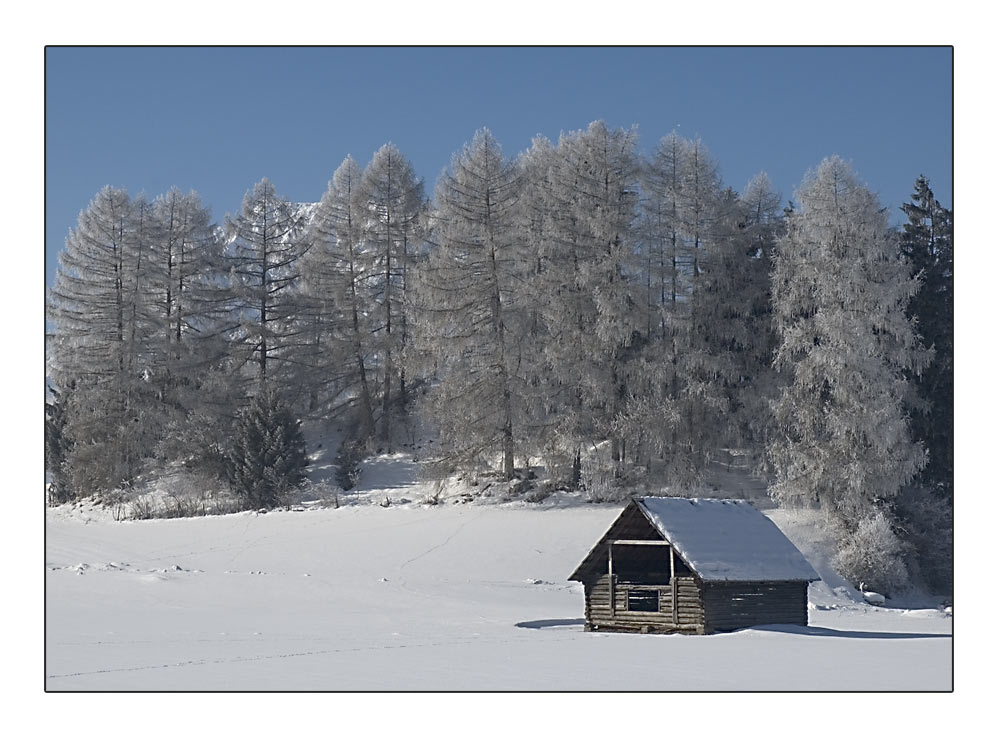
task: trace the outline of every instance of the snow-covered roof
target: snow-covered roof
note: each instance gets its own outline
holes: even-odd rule
[[[821,579],[802,554],[774,523],[748,502],[740,500],[697,499],[656,497],[633,498],[639,508],[664,538],[701,579],[709,581],[815,581]]]

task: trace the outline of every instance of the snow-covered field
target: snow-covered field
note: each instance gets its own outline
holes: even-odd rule
[[[835,690],[951,690],[953,662],[950,613],[933,607],[899,609],[870,607],[830,569],[814,519],[781,511],[770,513],[825,579],[811,586],[809,627],[764,627],[713,636],[604,634],[583,632],[583,588],[565,579],[620,511],[620,506],[590,505],[554,497],[541,504],[421,504],[431,491],[413,478],[406,459],[382,459],[379,480],[395,479],[386,489],[363,484],[354,505],[188,519],[114,522],[105,511],[84,507],[50,509],[46,523],[45,687],[48,691],[97,690],[514,691]],[[388,497],[401,503],[383,507],[373,503]]]

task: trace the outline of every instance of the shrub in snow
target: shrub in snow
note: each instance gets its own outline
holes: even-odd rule
[[[298,420],[280,402],[275,393],[265,388],[251,402],[248,408],[240,414],[230,455],[229,479],[234,491],[241,496],[248,509],[272,508],[283,503],[291,492],[303,483],[308,462],[304,437]]]
[[[200,409],[191,412],[182,418],[178,418],[168,425],[164,437],[157,446],[156,456],[169,464],[171,460],[180,460],[185,470],[192,475],[204,478],[196,487],[208,486],[213,489],[226,480],[229,462],[225,439],[231,436],[233,420],[222,413]]]
[[[908,585],[909,579],[905,562],[907,547],[894,530],[889,517],[881,510],[877,510],[860,522],[855,531],[846,537],[834,559],[834,566],[843,576],[856,583],[865,582],[867,588],[886,594],[903,589]]]
[[[355,487],[360,476],[360,464],[369,454],[369,444],[364,440],[357,439],[353,440],[345,440],[341,445],[335,461],[336,473],[336,481],[344,491],[349,490]]]
[[[299,487],[299,500],[303,502],[307,501],[318,503],[323,507],[332,506],[339,509],[341,503],[340,496],[343,491],[342,488],[327,481],[319,481],[307,480]]]
[[[586,491],[588,500],[593,503],[616,502],[626,501],[634,493],[640,482],[641,470],[603,459],[597,454],[581,457],[580,470],[581,485]]]

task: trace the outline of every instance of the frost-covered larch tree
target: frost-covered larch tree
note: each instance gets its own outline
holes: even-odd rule
[[[150,242],[154,232],[150,204],[143,198],[132,199],[125,190],[107,187],[99,191],[68,236],[60,257],[55,282],[48,296],[47,315],[54,328],[49,366],[57,388],[73,388],[67,399],[67,417],[64,433],[72,447],[66,462],[71,483],[77,493],[86,494],[131,482],[140,470],[140,461],[152,452],[159,418],[149,382],[152,366],[151,340],[157,324],[150,298]]]
[[[546,328],[542,348],[550,369],[549,388],[565,421],[561,433],[578,444],[604,437],[611,440],[611,461],[618,463],[622,458],[622,441],[614,423],[627,395],[627,365],[630,346],[642,320],[632,281],[636,268],[636,230],[639,184],[639,160],[636,152],[637,136],[634,130],[612,129],[599,120],[584,130],[563,134],[552,156],[542,194],[546,211],[543,227],[542,267],[536,277],[542,301],[540,312]]]
[[[229,272],[230,310],[230,354],[236,371],[241,373],[245,381],[269,386],[286,402],[293,402],[302,392],[300,357],[309,337],[301,293],[302,257],[308,247],[304,234],[306,217],[302,210],[277,192],[270,180],[264,178],[245,194],[239,213],[226,217],[225,230],[227,242],[225,260]],[[249,389],[243,389],[244,397],[251,393]]]
[[[691,288],[688,304],[690,328],[679,364],[682,384],[679,396],[684,441],[673,449],[675,462],[698,477],[707,466],[713,452],[720,447],[728,447],[733,441],[727,427],[729,406],[728,387],[737,382],[740,370],[733,351],[749,343],[743,320],[746,308],[741,280],[745,277],[746,259],[736,238],[737,207],[733,193],[724,193],[718,165],[701,140],[688,141],[683,161],[679,208],[680,229],[687,250],[682,268],[689,276]]]
[[[654,455],[664,461],[673,473],[681,466],[673,453],[679,447],[681,411],[679,399],[683,385],[680,362],[687,348],[690,332],[690,275],[687,267],[687,246],[682,232],[681,203],[685,164],[689,143],[674,131],[660,140],[641,170],[642,202],[642,238],[643,284],[646,294],[646,321],[644,343],[631,371],[632,379],[625,405],[616,420],[620,433],[638,447],[648,466],[652,464]]]
[[[212,222],[210,212],[196,193],[173,188],[152,202],[155,232],[150,261],[149,293],[156,320],[156,329],[151,339],[155,354],[152,377],[167,421],[156,454],[165,463],[183,459],[186,470],[208,470],[217,473],[222,439],[226,437],[242,397],[240,384],[231,382],[226,331],[229,301],[228,278],[220,229]]]
[[[310,223],[308,234],[310,249],[304,260],[304,286],[314,303],[319,329],[320,350],[311,362],[318,379],[325,389],[350,398],[357,409],[359,428],[356,440],[363,443],[371,437],[375,428],[374,403],[371,383],[374,372],[371,321],[373,305],[365,288],[367,254],[364,249],[363,227],[368,217],[366,205],[360,196],[362,169],[349,155],[335,171]]]
[[[729,319],[733,302],[737,299],[727,271],[735,245],[735,207],[724,199],[718,166],[701,140],[689,141],[672,132],[660,141],[644,171],[645,259],[650,268],[646,280],[651,319],[647,339],[635,371],[637,381],[619,421],[623,428],[662,458],[672,484],[691,485],[697,481],[713,449],[725,444],[727,398],[724,383],[739,372],[722,346],[734,339],[735,323]]]
[[[302,305],[297,293],[301,274],[300,260],[308,244],[303,237],[304,219],[300,210],[276,192],[274,185],[266,177],[245,194],[239,214],[226,219],[226,231],[229,242],[227,258],[230,274],[233,313],[237,322],[233,327],[234,347],[243,364],[256,367],[253,374],[262,384],[269,383],[282,393],[294,391],[296,352],[301,349],[304,327],[299,319]]]
[[[781,504],[818,504],[851,530],[870,517],[879,504],[894,497],[923,467],[926,453],[911,437],[906,410],[907,372],[918,372],[929,359],[905,311],[920,282],[912,277],[891,236],[885,211],[842,159],[831,156],[806,176],[797,194],[800,208],[789,217],[787,233],[777,244],[773,277],[773,304],[780,343],[776,355],[776,369],[789,376],[775,407],[778,434],[769,451],[777,475],[770,492]]]
[[[542,308],[549,298],[546,281],[543,277],[550,264],[547,245],[549,222],[547,205],[550,180],[556,149],[550,140],[543,136],[535,136],[530,148],[520,154],[517,161],[521,179],[518,213],[518,236],[525,261],[525,281],[521,289],[525,305],[525,327],[520,339],[523,347],[521,373],[526,379],[525,392],[532,396],[526,400],[529,418],[530,436],[541,439],[549,436],[558,419],[553,400],[547,388],[551,374],[544,351],[546,329]]]
[[[176,187],[153,201],[153,214],[156,232],[153,240],[150,287],[159,306],[156,311],[161,341],[158,348],[158,379],[166,394],[175,391],[178,384],[191,385],[195,375],[204,371],[221,356],[222,343],[217,334],[225,307],[225,267],[222,257],[222,244],[208,209],[195,192],[184,193]]]
[[[688,143],[675,132],[661,139],[642,171],[643,205],[646,226],[644,235],[646,259],[647,301],[649,317],[647,334],[665,350],[672,365],[676,365],[679,352],[676,338],[681,331],[679,326],[688,324],[686,318],[680,317],[681,305],[687,293],[687,280],[682,267],[684,260],[680,216],[683,170]]]
[[[399,406],[406,404],[406,379],[402,355],[407,343],[406,287],[408,269],[415,258],[420,238],[421,224],[420,219],[426,207],[422,180],[418,179],[411,164],[394,144],[387,143],[377,151],[363,173],[360,195],[367,211],[364,227],[365,249],[370,259],[365,278],[366,290],[376,304],[372,306],[373,330],[382,378],[380,438],[387,443],[391,441],[390,432],[395,397]]]
[[[690,347],[683,360],[686,385],[684,399],[689,420],[686,433],[693,468],[704,469],[713,456],[727,451],[741,455],[758,455],[763,449],[754,447],[764,437],[757,431],[767,413],[767,405],[758,401],[767,382],[757,383],[768,371],[774,346],[771,340],[769,308],[769,263],[747,231],[749,225],[745,205],[732,190],[726,190],[717,201],[717,219],[704,243],[692,299],[692,329]]]
[[[524,438],[524,395],[520,370],[523,333],[527,330],[524,287],[530,264],[519,240],[518,211],[522,180],[517,165],[504,158],[501,147],[489,131],[483,128],[453,159],[451,166],[438,181],[436,195],[437,209],[433,216],[435,247],[420,270],[418,324],[421,348],[434,354],[438,378],[429,407],[446,449],[459,458],[477,458],[499,452],[504,479],[513,479],[516,449]]]
[[[136,357],[129,355],[131,327],[127,324],[133,312],[131,301],[135,294],[135,266],[139,257],[135,252],[134,223],[134,204],[127,191],[108,186],[99,192],[86,210],[81,211],[76,228],[72,229],[60,254],[54,286],[49,293],[48,316],[56,328],[52,349],[52,367],[55,374],[76,377],[111,377],[136,363]]]

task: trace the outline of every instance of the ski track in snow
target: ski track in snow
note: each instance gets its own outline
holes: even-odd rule
[[[437,544],[432,546],[423,552],[402,563],[398,568],[401,570],[430,554],[444,547],[456,538],[459,533],[470,524],[482,516],[482,512],[480,514],[462,523],[445,539]]]
[[[451,638],[427,642],[378,645],[325,649],[250,656],[244,656],[210,659],[197,659],[171,663],[124,667],[48,675],[49,680],[107,674],[193,667],[208,665],[231,664],[338,654],[448,647],[457,645],[482,644],[501,646],[510,645],[517,641],[532,640],[528,638],[492,638],[476,635],[469,637]],[[563,640],[575,640],[578,635],[550,637],[547,642]],[[150,642],[123,642],[115,641],[114,645],[145,643]],[[208,639],[201,639],[193,642],[219,643]],[[88,645],[103,645],[99,641]],[[254,639],[236,639],[250,641]]]

